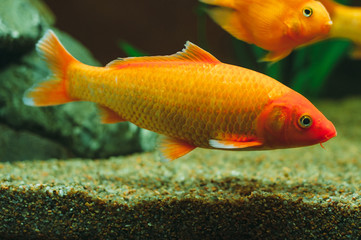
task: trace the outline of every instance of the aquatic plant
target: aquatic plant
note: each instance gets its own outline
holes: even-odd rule
[[[348,40],[329,40],[328,41],[317,43],[297,50],[289,57],[277,63],[271,64],[264,64],[260,63],[262,67],[260,71],[272,77],[273,77],[286,84],[293,89],[306,96],[315,98],[319,97],[322,92],[329,77],[332,73],[336,66],[343,58],[347,57],[348,51],[351,44]],[[264,51],[253,45],[252,47],[257,58],[262,56]]]
[[[140,50],[126,41],[125,40],[121,40],[118,42],[118,46],[125,52],[127,56],[132,57],[145,56],[148,55],[144,52]]]

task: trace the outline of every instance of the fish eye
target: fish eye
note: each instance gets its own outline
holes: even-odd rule
[[[303,9],[303,15],[306,17],[310,17],[313,13],[313,12],[312,8],[307,7]]]
[[[308,115],[303,115],[299,118],[298,123],[298,125],[302,128],[307,128],[311,127],[312,123],[313,122],[311,117]]]

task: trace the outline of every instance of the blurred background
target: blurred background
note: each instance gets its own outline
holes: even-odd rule
[[[99,1],[95,0],[80,1],[66,0],[61,1],[53,0],[44,1],[49,7],[56,17],[55,26],[73,36],[84,44],[103,65],[118,57],[125,57],[131,55],[157,55],[172,54],[181,50],[187,40],[197,44],[217,57],[220,61],[245,67],[264,73],[273,77],[305,95],[310,98],[340,98],[348,96],[361,94],[361,61],[348,58],[348,52],[352,46],[347,40],[329,40],[307,47],[296,50],[288,57],[275,64],[261,63],[256,60],[266,53],[258,48],[235,39],[213,22],[202,10],[203,5],[199,4],[197,0],[159,0],[155,1],[143,0],[126,1],[112,0]],[[360,1],[338,1],[353,6],[361,5]]]

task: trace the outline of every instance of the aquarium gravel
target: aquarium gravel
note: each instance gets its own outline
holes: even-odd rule
[[[0,231],[1,239],[201,239],[357,239],[361,234],[361,129],[360,98],[353,98],[341,101],[323,101],[314,104],[336,125],[338,133],[337,137],[324,144],[325,150],[319,145],[295,149],[252,152],[233,152],[197,149],[190,154],[172,162],[161,162],[157,152],[93,160],[83,159],[22,161],[24,162],[0,162]]]

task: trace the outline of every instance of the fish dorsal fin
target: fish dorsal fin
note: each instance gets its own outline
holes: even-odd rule
[[[120,58],[113,61],[106,65],[106,67],[113,68],[121,68],[128,67],[134,65],[143,65],[144,63],[148,63],[152,62],[155,63],[164,62],[175,61],[188,62],[186,61],[194,62],[215,63],[220,63],[220,61],[212,55],[206,51],[194,44],[189,41],[187,41],[183,50],[174,54],[170,55],[162,56],[152,56],[138,57]]]

